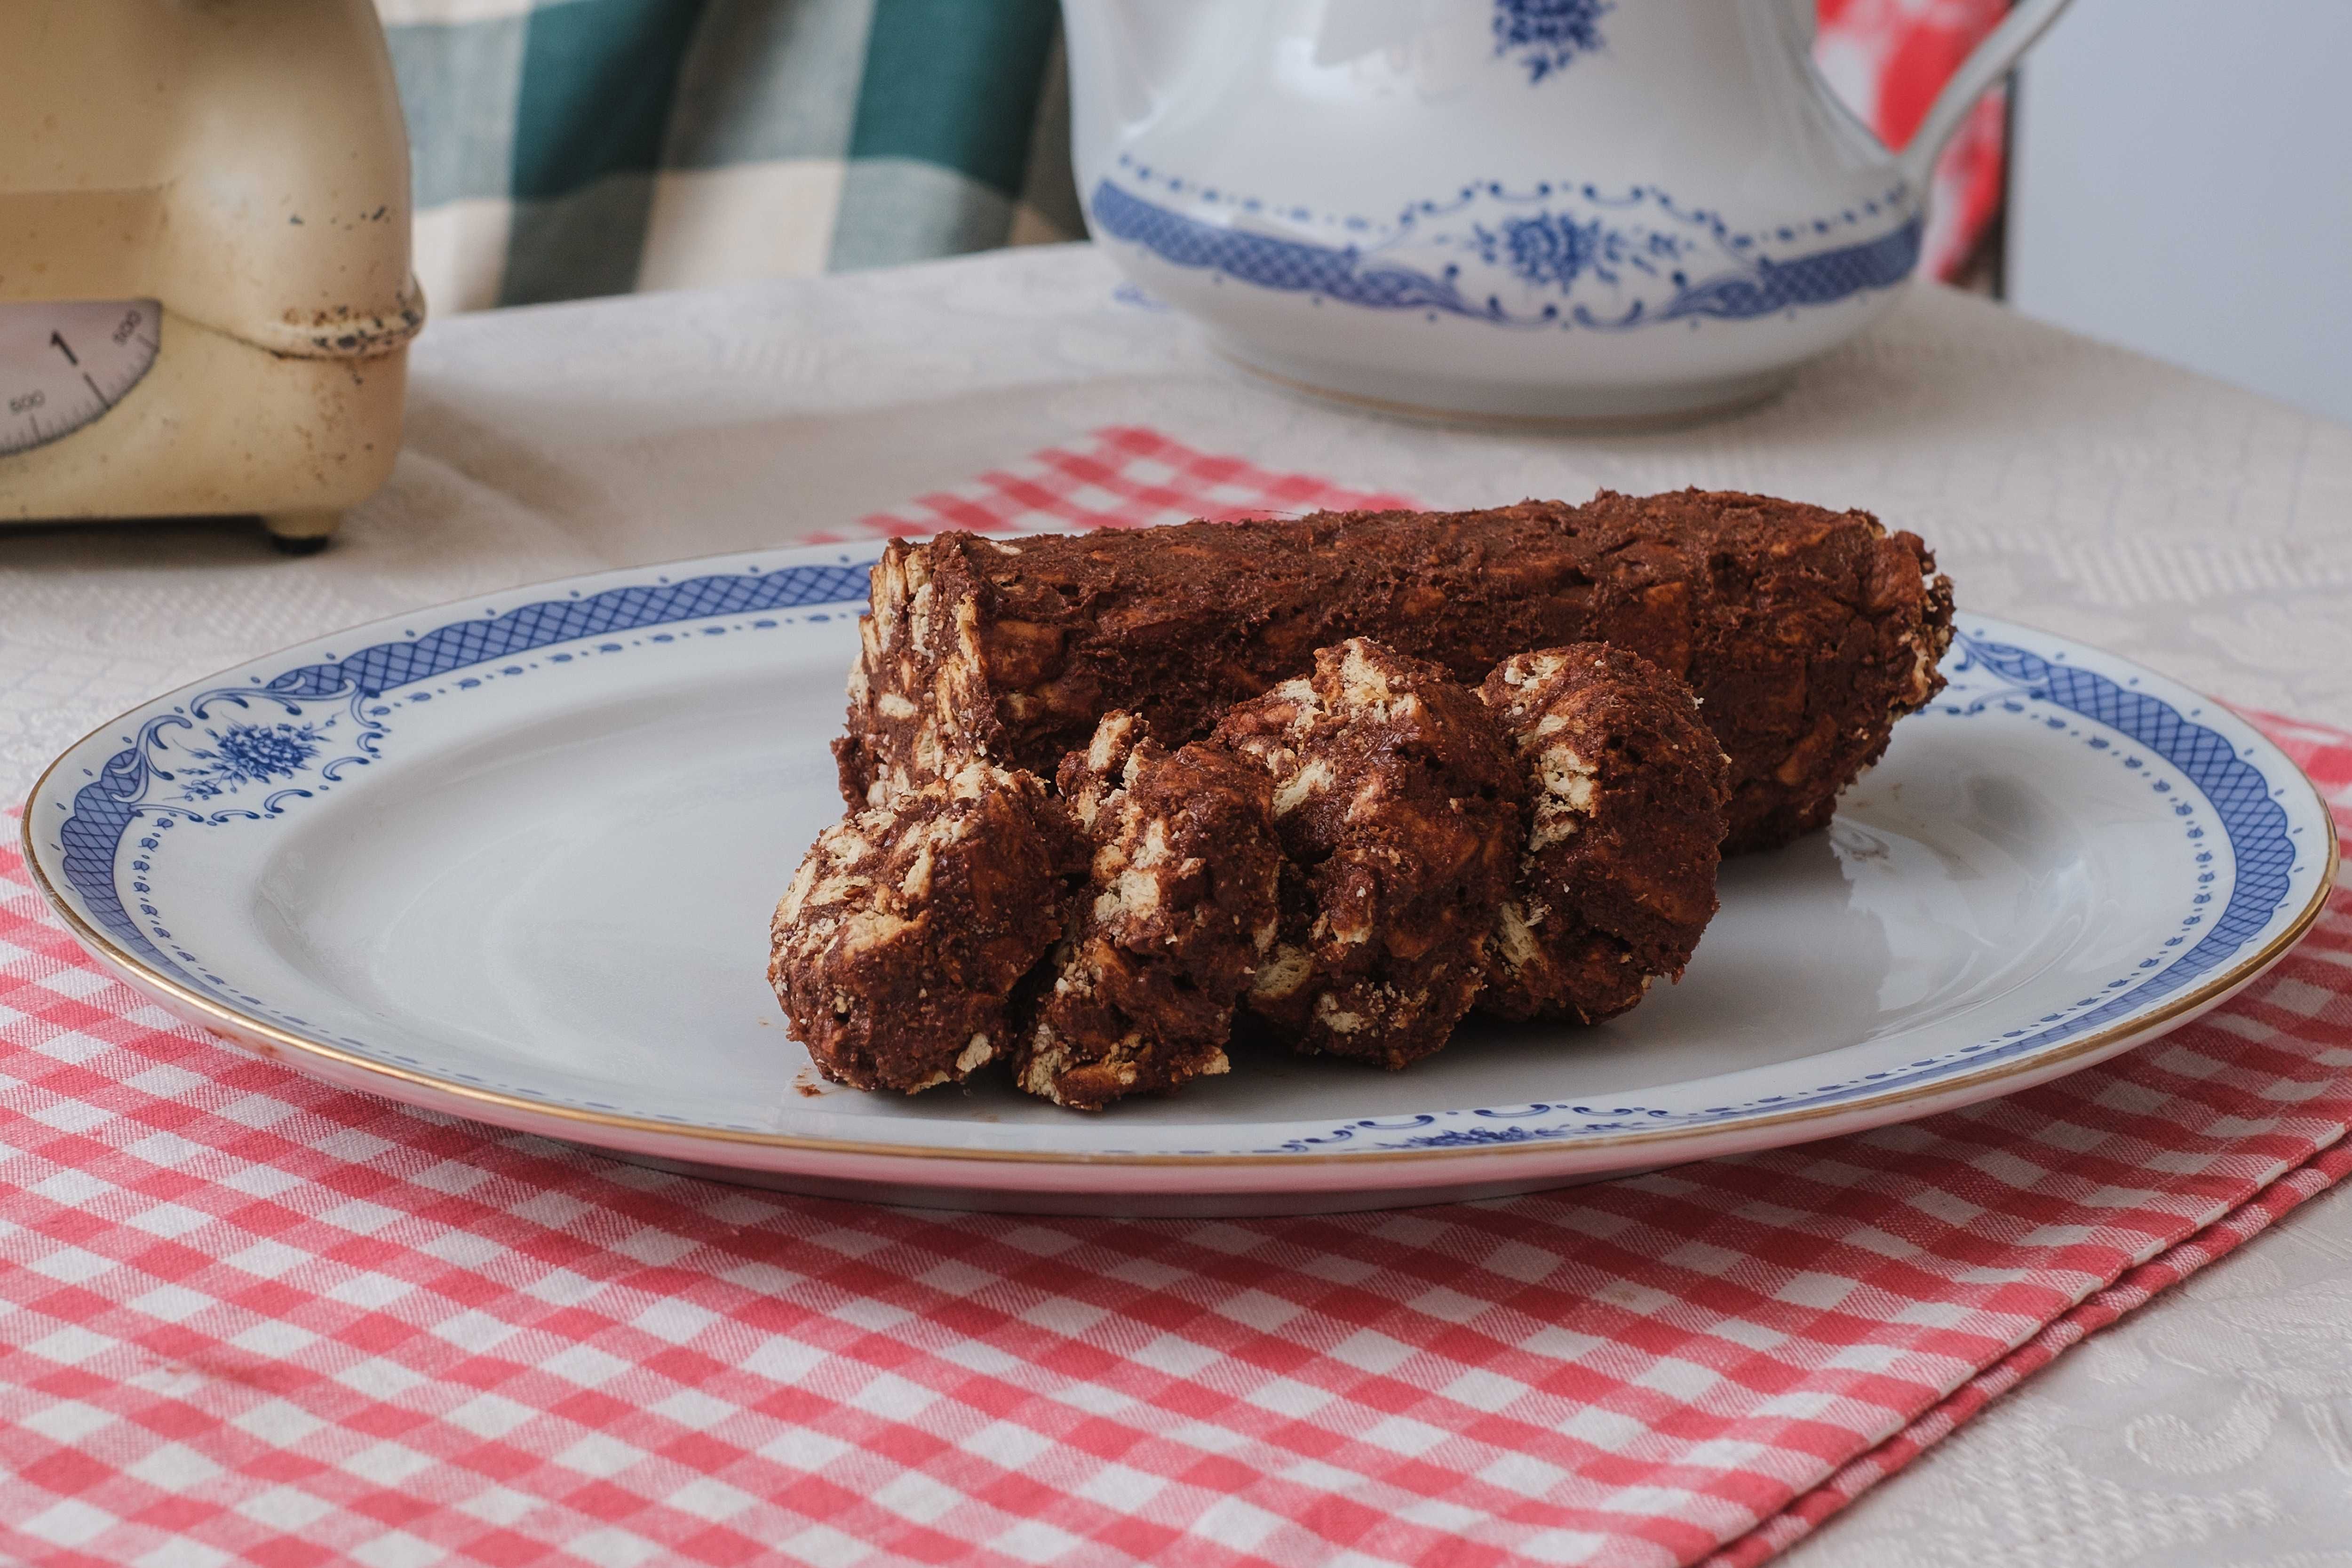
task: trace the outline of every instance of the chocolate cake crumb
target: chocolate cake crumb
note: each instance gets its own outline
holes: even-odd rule
[[[1171,752],[1152,740],[1136,715],[1118,710],[1102,719],[1087,749],[1065,758],[1056,783],[1093,849],[1088,889],[1072,906],[1068,928],[1014,1061],[1014,1079],[1027,1091],[1068,1107],[1094,1110],[1129,1094],[1171,1091],[1193,1078],[1224,1073],[1234,1009],[1276,937],[1281,853],[1273,830],[1269,782],[1263,772],[1221,750],[1195,742]]]

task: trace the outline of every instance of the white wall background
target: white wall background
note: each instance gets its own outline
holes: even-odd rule
[[[2008,297],[2025,312],[2184,364],[2352,422],[2352,0],[2078,0],[2022,67],[2009,235]]]

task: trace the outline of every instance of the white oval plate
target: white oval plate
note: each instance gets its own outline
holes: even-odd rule
[[[1598,1030],[1471,1023],[1446,1052],[1399,1075],[1325,1060],[1252,1059],[1176,1097],[1076,1115],[993,1084],[902,1099],[823,1085],[785,1026],[763,979],[768,914],[811,837],[840,811],[830,755],[872,552],[825,546],[581,577],[388,620],[260,659],[145,704],[73,746],[28,802],[24,835],[41,887],[94,957],[150,996],[233,1042],[335,1083],[655,1162],[802,1190],[963,1206],[1138,1212],[1295,1212],[1482,1196],[1831,1135],[2005,1094],[2098,1060],[2209,1009],[2276,961],[2316,916],[2333,878],[2334,828],[2315,790],[2277,749],[2229,711],[2122,659],[2036,631],[1964,615],[1939,702],[1900,724],[1884,763],[1849,792],[1827,833],[1725,868],[1721,910],[1682,983]]]

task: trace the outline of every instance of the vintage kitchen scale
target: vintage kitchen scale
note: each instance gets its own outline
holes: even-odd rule
[[[297,552],[324,546],[341,512],[375,490],[390,472],[400,441],[407,345],[424,321],[424,303],[411,274],[409,174],[404,127],[384,37],[370,0],[0,0],[0,522],[186,515],[258,515],[279,544]]]

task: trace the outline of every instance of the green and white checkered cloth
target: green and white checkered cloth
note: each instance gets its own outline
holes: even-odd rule
[[[416,268],[435,311],[856,269],[1012,244],[1077,238],[1084,229],[1068,165],[1066,101],[1055,0],[380,0],[414,149]]]

